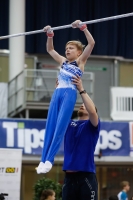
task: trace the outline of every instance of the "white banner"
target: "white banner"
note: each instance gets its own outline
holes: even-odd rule
[[[0,149],[0,193],[8,194],[7,198],[5,195],[5,199],[12,200],[20,200],[20,191],[21,177],[21,173],[22,155],[22,150],[20,149]]]

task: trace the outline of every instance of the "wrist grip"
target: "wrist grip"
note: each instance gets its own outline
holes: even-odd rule
[[[54,32],[48,32],[46,33],[47,37],[52,38],[54,37]]]
[[[78,28],[82,31],[83,31],[88,27],[86,26],[88,25],[84,24],[80,26],[82,27]]]

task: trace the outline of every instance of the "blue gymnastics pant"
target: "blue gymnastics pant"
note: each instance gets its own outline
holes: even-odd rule
[[[69,88],[57,88],[54,92],[51,100],[47,118],[45,134],[44,143],[42,154],[42,158],[41,161],[43,162],[48,161],[52,163],[54,162],[54,157],[56,154],[59,148],[64,136],[71,118],[72,113],[76,102],[77,96],[77,92],[75,89]]]

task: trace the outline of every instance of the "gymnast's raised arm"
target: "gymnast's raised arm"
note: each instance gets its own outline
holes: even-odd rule
[[[72,23],[72,27],[74,28],[78,28],[82,31],[83,31],[85,35],[88,42],[88,43],[83,52],[79,57],[77,60],[79,66],[82,71],[84,71],[84,66],[92,51],[95,44],[95,42],[92,36],[88,30],[86,24],[80,25],[81,21],[80,20],[76,20],[76,21]]]
[[[51,29],[50,31],[51,26],[47,26],[43,28],[44,32],[47,32],[47,39],[46,48],[48,53],[52,56],[55,61],[56,61],[61,65],[66,59],[66,58],[57,53],[54,49],[53,40],[54,33]]]

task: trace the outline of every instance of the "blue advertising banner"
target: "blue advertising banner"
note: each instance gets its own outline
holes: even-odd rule
[[[44,120],[39,120],[9,119],[0,119],[0,148],[19,148],[23,149],[23,154],[36,155],[41,155],[45,136],[45,129],[46,121]],[[101,122],[101,127],[100,136],[96,147],[95,154],[96,155],[98,155],[101,150],[102,152],[102,156],[130,156],[133,152],[133,122]],[[62,144],[58,152],[58,155],[63,155],[63,141]]]
[[[129,156],[130,152],[130,138],[129,123],[127,122],[101,122],[101,126],[100,135],[96,149],[95,154],[99,154],[97,153],[101,150],[102,152],[102,156]]]

